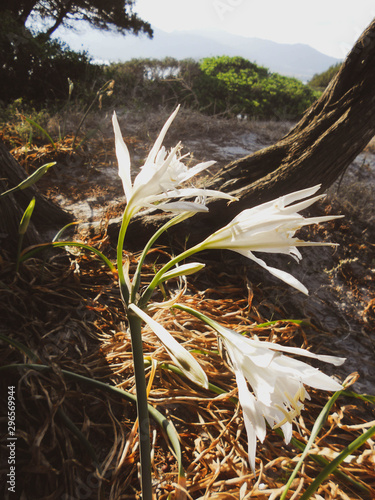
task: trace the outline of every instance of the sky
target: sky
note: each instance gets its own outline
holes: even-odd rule
[[[144,21],[148,21],[153,27],[167,32],[193,30],[208,30],[225,31],[239,35],[266,39],[281,43],[305,43],[325,54],[338,58],[343,59],[363,31],[370,23],[375,16],[375,0],[315,0],[311,1],[297,0],[136,0],[134,10]]]

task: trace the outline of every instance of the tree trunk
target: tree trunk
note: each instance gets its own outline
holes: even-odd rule
[[[62,226],[73,220],[73,216],[42,196],[35,185],[25,189],[17,191],[12,194],[0,198],[0,235],[6,248],[10,250],[14,250],[18,240],[18,230],[20,221],[25,210],[33,197],[37,198],[30,225],[25,236],[24,241],[26,245],[36,244],[41,242],[40,232],[49,228]],[[24,180],[27,176],[24,170],[7,150],[5,146],[0,141],[0,192],[3,192],[17,185]]]
[[[174,233],[186,234],[191,232],[192,242],[203,238],[219,227],[223,226],[243,210],[296,190],[322,184],[321,190],[327,189],[346,169],[367,144],[375,134],[375,19],[361,36],[347,57],[339,72],[319,99],[306,112],[298,124],[283,138],[274,145],[232,162],[221,170],[206,187],[212,189],[217,189],[237,196],[240,201],[229,204],[224,200],[216,200],[209,203],[209,213],[200,215],[172,229]],[[166,216],[147,216],[133,224],[135,230],[128,235],[139,241],[140,229],[139,224],[143,226],[144,240],[148,237],[156,226],[166,220]]]
[[[55,23],[45,32],[45,36],[48,38],[52,37],[51,36],[57,29],[62,23],[67,14],[70,10],[73,2],[70,0],[71,1],[66,0],[64,4],[60,8],[60,10],[58,14],[55,18]]]

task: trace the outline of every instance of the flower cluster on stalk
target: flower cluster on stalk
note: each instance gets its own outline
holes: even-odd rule
[[[197,316],[217,331],[227,351],[236,380],[248,438],[248,451],[250,467],[255,471],[256,444],[258,439],[262,442],[266,435],[266,422],[273,428],[281,427],[287,444],[292,436],[292,423],[304,407],[304,401],[310,398],[304,386],[309,386],[319,390],[335,391],[342,389],[342,385],[317,369],[284,353],[316,359],[336,365],[342,364],[345,360],[334,356],[316,355],[304,349],[294,348],[249,338],[222,326],[203,315],[184,306],[178,307]],[[227,249],[232,250],[254,261],[272,274],[303,293],[308,294],[307,288],[289,273],[268,265],[253,252],[287,254],[299,261],[302,257],[297,247],[319,245],[333,245],[329,243],[302,241],[295,236],[296,231],[305,225],[322,223],[333,219],[337,216],[313,217],[305,218],[298,212],[307,208],[323,196],[316,194],[320,186],[313,187],[290,193],[268,202],[241,212],[228,224],[212,234],[199,244],[176,257],[157,274],[155,286],[170,278],[199,271],[203,265],[196,262],[176,267],[180,260],[203,250],[214,249]],[[189,169],[183,162],[180,142],[168,153],[162,144],[165,136],[178,111],[178,107],[166,122],[139,173],[132,183],[130,155],[122,137],[116,115],[113,116],[116,152],[122,182],[127,203],[123,220],[123,228],[127,225],[132,217],[143,208],[183,213],[176,223],[196,212],[208,210],[204,201],[208,198],[222,198],[232,201],[234,196],[213,190],[181,186],[194,176],[211,166],[214,162],[210,161],[201,163]],[[140,296],[129,290],[130,303],[129,310],[145,322],[156,334],[176,364],[189,379],[205,388],[209,386],[207,376],[195,358],[170,335],[168,331],[145,312],[147,305],[138,300],[130,300]],[[185,201],[180,198],[195,198],[195,201]],[[121,257],[123,241],[121,241],[119,256]],[[127,287],[132,286],[127,279]],[[125,235],[125,228],[120,234]]]

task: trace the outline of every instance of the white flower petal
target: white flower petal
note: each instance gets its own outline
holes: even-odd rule
[[[164,161],[156,169],[154,164],[148,164],[147,161],[134,181],[134,189],[140,199],[165,191],[163,184],[163,179],[180,145],[177,145],[170,153]]]
[[[259,367],[268,367],[276,353],[267,348],[263,348],[257,344],[253,346],[249,341],[250,339],[236,332],[221,326],[222,330],[217,330],[223,337],[225,345],[227,348],[239,353],[238,355],[244,357],[251,357],[252,363]]]
[[[153,201],[157,201],[167,198],[194,197],[209,197],[227,199],[232,201],[236,199],[236,198],[226,193],[214,190],[198,188],[182,188],[180,189],[170,190],[166,192],[153,196]]]
[[[280,211],[285,215],[291,214],[295,214],[309,207],[316,202],[326,196],[327,195],[323,194],[298,202],[300,203],[295,203],[291,205],[288,203],[280,207]]]
[[[293,192],[282,197],[281,198],[283,202],[283,206],[287,206],[296,201],[299,200],[307,198],[313,195],[321,188],[321,184],[320,184],[307,188]]]
[[[164,125],[161,131],[150,152],[147,158],[146,163],[149,162],[154,162],[158,153],[161,148],[163,141],[168,130],[171,124],[175,118],[179,110],[180,106],[179,104],[173,113],[172,113]]]
[[[284,436],[284,440],[287,445],[290,443],[292,437],[293,427],[292,423],[288,422],[287,422],[281,426]]]
[[[130,165],[131,165],[129,152],[123,139],[120,128],[118,122],[116,113],[114,111],[112,119],[115,137],[115,144],[116,154],[118,162],[119,171],[119,175],[122,181],[125,195],[127,203],[131,197],[132,189],[130,170]]]
[[[256,432],[252,423],[252,422],[247,413],[243,412],[244,421],[248,442],[248,455],[249,463],[253,473],[255,474],[256,462],[255,464],[256,455],[257,441],[257,437]]]
[[[208,162],[203,162],[196,165],[188,170],[185,176],[182,181],[182,182],[186,182],[188,180],[192,177],[212,166],[212,165],[216,163],[216,161],[206,161]]]
[[[198,272],[205,267],[205,264],[202,264],[197,262],[193,262],[191,263],[185,264],[178,266],[163,274],[162,278],[162,282],[176,277],[190,275],[195,273]]]
[[[208,212],[208,208],[204,205],[200,203],[189,202],[183,201],[178,202],[160,203],[156,205],[149,204],[144,206],[150,206],[154,210],[162,210],[166,212]]]
[[[257,408],[257,402],[247,387],[247,383],[240,370],[235,368],[236,383],[237,381],[239,399],[243,413],[245,426],[248,438],[248,455],[250,466],[255,474],[256,439],[257,438],[262,442],[264,441],[266,434],[266,428],[265,421],[261,412]]]
[[[286,214],[291,213],[297,212],[300,210],[296,208],[300,205],[295,204],[290,207],[286,208],[289,205],[294,202],[311,196],[317,192],[320,189],[321,185],[317,185],[312,187],[287,194],[278,198],[249,209],[247,210],[255,213],[269,211],[281,211]],[[325,195],[318,195],[317,197],[307,200],[303,201],[303,208],[306,208],[319,199]]]
[[[274,366],[279,372],[281,376],[285,376],[285,374],[309,386],[317,389],[331,391],[335,392],[342,389],[342,385],[337,382],[333,379],[319,370],[299,360],[282,355],[274,359]]]
[[[269,266],[261,259],[256,257],[250,252],[242,252],[237,250],[237,252],[242,254],[254,261],[273,275],[303,293],[307,295],[309,294],[308,289],[299,281],[295,277],[290,274],[286,272],[273,267]]]
[[[266,347],[273,350],[285,352],[315,359],[332,364],[336,366],[342,365],[346,360],[346,358],[337,357],[337,356],[317,354],[302,348],[291,347],[273,343],[270,342],[251,339],[248,339],[251,343],[257,346],[265,348]]]

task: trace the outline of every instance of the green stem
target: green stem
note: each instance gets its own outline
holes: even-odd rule
[[[79,131],[80,131],[81,127],[89,113],[95,102],[97,98],[100,94],[100,89],[96,94],[94,98],[87,108],[75,132],[75,133],[72,144],[72,148],[73,150],[75,149],[75,145]]]
[[[21,260],[20,256],[21,254],[22,246],[24,235],[25,234],[19,234],[17,246],[17,250],[16,267],[16,273],[17,271],[18,273]]]
[[[130,292],[125,278],[122,261],[123,251],[124,242],[126,233],[132,214],[129,214],[127,208],[126,208],[124,212],[120,229],[119,234],[117,248],[117,264],[119,280],[119,284],[121,292],[122,298],[126,306],[127,306],[129,302]]]
[[[141,331],[141,319],[129,310],[128,316],[131,335],[132,349],[136,387],[137,407],[137,411],[139,426],[140,456],[141,472],[142,500],[152,500],[151,463],[150,433],[148,407],[144,360]]]
[[[100,258],[109,268],[113,272],[115,271],[115,267],[105,255],[95,248],[91,246],[79,242],[71,241],[56,241],[52,242],[44,243],[29,247],[22,252],[19,259],[20,263],[21,263],[43,250],[50,248],[71,247],[75,247],[84,249],[92,252]]]
[[[182,213],[170,220],[159,229],[154,234],[150,239],[144,248],[140,258],[138,262],[137,268],[133,278],[132,283],[131,302],[135,302],[136,294],[138,290],[140,285],[141,273],[141,269],[143,265],[145,259],[149,251],[158,238],[168,229],[189,217],[195,214],[193,213]]]
[[[163,275],[172,267],[181,261],[202,250],[203,250],[202,246],[203,245],[199,244],[185,251],[172,259],[166,264],[157,272],[149,285],[145,291],[138,305],[142,309],[148,302],[154,290],[159,283]]]

